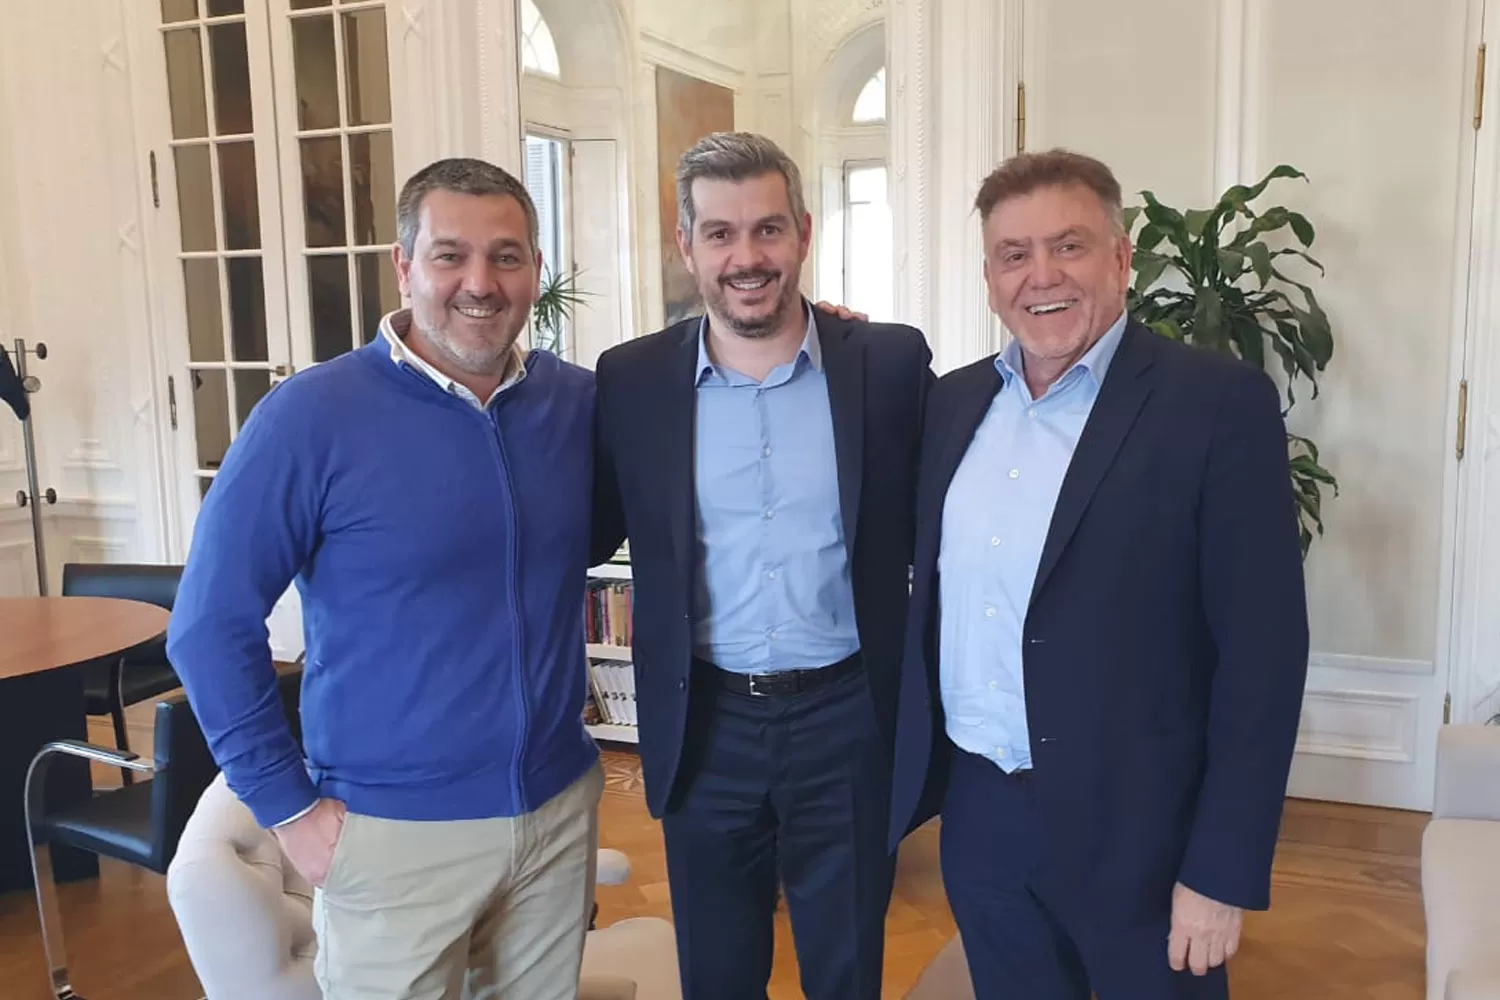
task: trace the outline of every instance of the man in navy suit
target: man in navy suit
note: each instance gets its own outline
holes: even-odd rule
[[[805,995],[812,1000],[876,1000],[880,996],[884,923],[895,863],[887,841],[895,715],[908,596],[921,416],[932,377],[926,340],[910,327],[852,321],[811,307],[797,290],[812,231],[796,165],[760,135],[710,135],[685,154],[678,168],[679,248],[706,302],[706,314],[614,348],[597,363],[597,558],[612,551],[628,528],[634,585],[634,645],[640,747],[649,809],[662,819],[682,981],[687,1000],[763,1000],[770,974],[778,880],[785,890]]]
[[[979,997],[1067,1000],[1228,996],[1225,963],[1237,950],[1242,910],[1268,907],[1270,871],[1298,722],[1309,644],[1299,537],[1277,389],[1264,373],[1231,357],[1174,343],[1131,320],[1124,310],[1133,250],[1122,220],[1120,187],[1105,164],[1071,152],[1021,154],[995,169],[977,194],[990,305],[1015,337],[1005,350],[940,378],[930,397],[923,437],[912,603],[900,697],[892,830],[895,841],[940,810],[942,873]]]

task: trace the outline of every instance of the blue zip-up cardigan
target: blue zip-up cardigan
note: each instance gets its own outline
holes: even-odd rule
[[[540,351],[529,355],[527,376],[483,412],[390,358],[388,345],[378,337],[370,345],[287,379],[259,403],[228,452],[201,509],[170,625],[168,650],[227,782],[266,827],[296,815],[321,796],[342,799],[356,813],[397,819],[436,820],[514,816],[534,809],[586,772],[598,751],[581,724],[586,684],[582,604],[588,558],[594,398],[593,374]],[[265,619],[293,581],[301,597],[307,653],[301,705],[306,757],[292,739],[276,694]]]

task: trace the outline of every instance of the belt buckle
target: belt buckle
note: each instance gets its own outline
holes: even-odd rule
[[[748,693],[754,696],[769,696],[772,691],[760,689],[759,683],[760,677],[757,675],[751,674],[747,675]]]

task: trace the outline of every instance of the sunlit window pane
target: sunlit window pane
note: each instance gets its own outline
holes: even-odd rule
[[[850,308],[867,314],[874,320],[888,320],[893,316],[892,243],[892,218],[887,196],[887,172],[884,164],[850,164],[845,173],[846,238],[845,243],[845,302]]]
[[[532,0],[521,0],[521,16],[522,36],[521,43],[523,68],[527,71],[555,77],[560,75],[559,59],[552,33]]]
[[[853,112],[853,121],[857,123],[883,122],[886,116],[885,70],[882,66],[866,83],[857,97]]]

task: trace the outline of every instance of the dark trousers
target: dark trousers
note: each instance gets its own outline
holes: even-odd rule
[[[1007,775],[986,759],[955,749],[941,824],[941,864],[947,896],[962,938],[978,1000],[1024,997],[1028,1000],[1089,1000],[1091,989],[1100,1000],[1227,1000],[1227,976],[1223,965],[1198,978],[1189,971],[1174,972],[1168,963],[1169,898],[1159,919],[1134,926],[1112,926],[1070,900],[1062,899],[1042,873],[1045,835],[1029,775]]]
[[[889,806],[890,763],[876,726],[873,703],[862,670],[801,693],[763,696],[724,691],[716,682],[716,669],[695,661],[692,708],[680,787],[662,819],[684,1000],[764,1000],[772,966],[774,916],[779,878],[791,922],[804,995],[810,1000],[879,1000],[881,989],[885,918],[895,866],[885,840]]]

